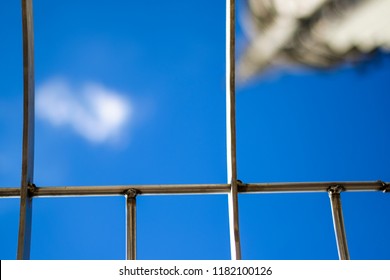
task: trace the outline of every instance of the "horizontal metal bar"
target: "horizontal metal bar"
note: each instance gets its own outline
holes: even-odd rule
[[[97,196],[124,195],[128,189],[135,189],[138,195],[151,195],[174,194],[207,194],[230,193],[230,184],[184,184],[182,185],[128,185],[106,186],[74,186],[42,187],[36,188],[32,193],[32,197],[59,196]],[[379,181],[367,181],[365,182],[301,182],[279,183],[247,183],[249,184],[238,183],[238,193],[278,193],[301,192],[328,192],[329,186],[336,185],[342,185],[345,191],[383,191],[383,182]],[[20,188],[0,188],[0,197],[20,197]]]
[[[49,187],[39,188],[34,192],[34,196],[45,196],[68,195],[118,195],[125,194],[128,189],[134,189],[137,191],[137,195],[156,194],[186,194],[209,193],[226,193],[229,189],[229,185],[226,184],[222,185],[142,185],[136,186],[124,185],[120,186],[84,187]]]
[[[238,192],[245,193],[254,193],[258,192],[265,193],[280,192],[284,193],[293,192],[328,192],[329,186],[336,185],[340,185],[344,187],[344,191],[383,191],[383,183],[380,181],[358,181],[354,182],[299,182],[277,183],[264,183],[256,184],[258,183],[241,184]]]
[[[0,188],[0,197],[20,197],[20,188]]]

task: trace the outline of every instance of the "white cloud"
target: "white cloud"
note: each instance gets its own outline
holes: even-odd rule
[[[122,94],[118,92],[107,88],[99,84],[93,83],[87,83],[79,88],[74,88],[66,81],[62,79],[51,79],[37,88],[36,103],[36,110],[37,116],[58,127],[62,126],[69,127],[82,137],[92,142],[101,143],[118,139],[124,131],[126,125],[130,119],[132,110],[129,100]]]

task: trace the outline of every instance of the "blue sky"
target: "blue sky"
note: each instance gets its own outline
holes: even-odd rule
[[[35,0],[34,5],[37,110],[35,156],[35,182],[37,186],[143,184],[226,183],[225,106],[225,1],[122,1],[118,0],[50,1]],[[237,87],[237,130],[238,176],[243,182],[390,180],[390,155],[388,113],[390,102],[390,57],[382,54],[379,60],[354,68],[346,66],[330,72],[283,72]],[[239,194],[242,253],[244,259],[338,259],[328,196],[325,192],[313,194]],[[230,259],[227,195],[190,196],[141,196],[137,198],[138,240],[137,256],[141,259]],[[125,199],[121,197],[84,197],[80,198],[40,198],[34,200],[31,259],[125,259]],[[21,162],[22,100],[21,14],[19,1],[1,1],[0,6],[0,75],[0,187],[16,187],[20,185]],[[390,210],[389,195],[379,193],[342,193],[342,201],[351,259],[390,259],[390,246],[387,240],[390,228],[386,215]],[[19,199],[0,199],[0,259],[14,259],[16,254]],[[243,46],[244,38],[238,26],[237,31],[238,46]],[[47,109],[47,103],[57,108],[54,112]]]

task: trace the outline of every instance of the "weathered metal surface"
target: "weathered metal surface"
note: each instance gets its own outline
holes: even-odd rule
[[[227,131],[226,135],[227,139],[227,167],[228,181],[230,184],[230,191],[228,196],[229,210],[230,232],[231,258],[234,259],[241,259],[241,252],[239,226],[238,199],[237,171],[236,152],[236,113],[235,90],[235,0],[227,0],[226,3],[226,113]]]
[[[129,189],[126,193],[126,223],[127,221],[126,230],[127,258],[129,260],[135,260],[136,258],[136,199],[137,191],[134,189]]]
[[[191,194],[224,194],[229,193],[231,189],[230,184],[186,184],[184,185],[140,185],[96,186],[64,186],[52,187],[54,186],[37,187],[31,195],[35,197],[66,196],[101,196],[124,195],[128,189],[135,189],[138,195],[172,195],[176,194],[180,195]],[[238,183],[238,193],[291,193],[300,192],[304,193],[319,192],[328,192],[329,186],[336,185],[342,185],[344,188],[344,192],[377,191],[383,192],[385,190],[384,186],[390,185],[381,181],[363,181],[361,182],[299,182],[277,183]],[[20,197],[20,188],[0,188],[0,197]]]
[[[19,231],[18,240],[17,259],[29,259],[30,255],[31,228],[32,214],[32,196],[29,189],[33,186],[34,158],[34,71],[34,45],[32,0],[22,0],[22,17],[23,39],[23,69],[24,91],[24,97],[23,138],[22,163],[22,173],[20,197],[20,210]]]
[[[330,199],[331,204],[333,221],[336,240],[337,242],[338,255],[340,260],[348,260],[350,259],[345,230],[342,209],[340,193],[345,189],[342,185],[334,185],[329,187],[328,191]]]

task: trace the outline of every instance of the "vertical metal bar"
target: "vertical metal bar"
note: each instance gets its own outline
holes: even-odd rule
[[[20,200],[20,210],[19,231],[18,240],[17,259],[29,259],[30,255],[31,230],[32,212],[32,198],[30,191],[33,186],[34,158],[34,49],[33,26],[33,21],[32,0],[22,0],[22,18],[23,40],[23,69],[24,91],[24,103],[23,108],[24,112],[23,123],[23,140],[22,163],[21,195]]]
[[[126,233],[127,260],[135,260],[136,258],[136,194],[137,196],[136,190],[132,189],[131,189],[126,192],[126,207],[127,211],[126,216],[127,214],[126,221],[126,229],[127,235]]]
[[[231,189],[228,196],[229,206],[230,235],[231,251],[231,259],[241,259],[241,251],[239,229],[238,204],[237,168],[236,163],[236,123],[235,100],[235,0],[227,0],[226,3],[226,110],[227,132],[227,165],[228,181],[231,185]]]
[[[350,259],[345,230],[342,209],[340,193],[345,189],[340,185],[334,185],[336,186],[331,186],[328,190],[329,195],[331,204],[334,227],[337,244],[339,259],[342,260],[348,260]]]

